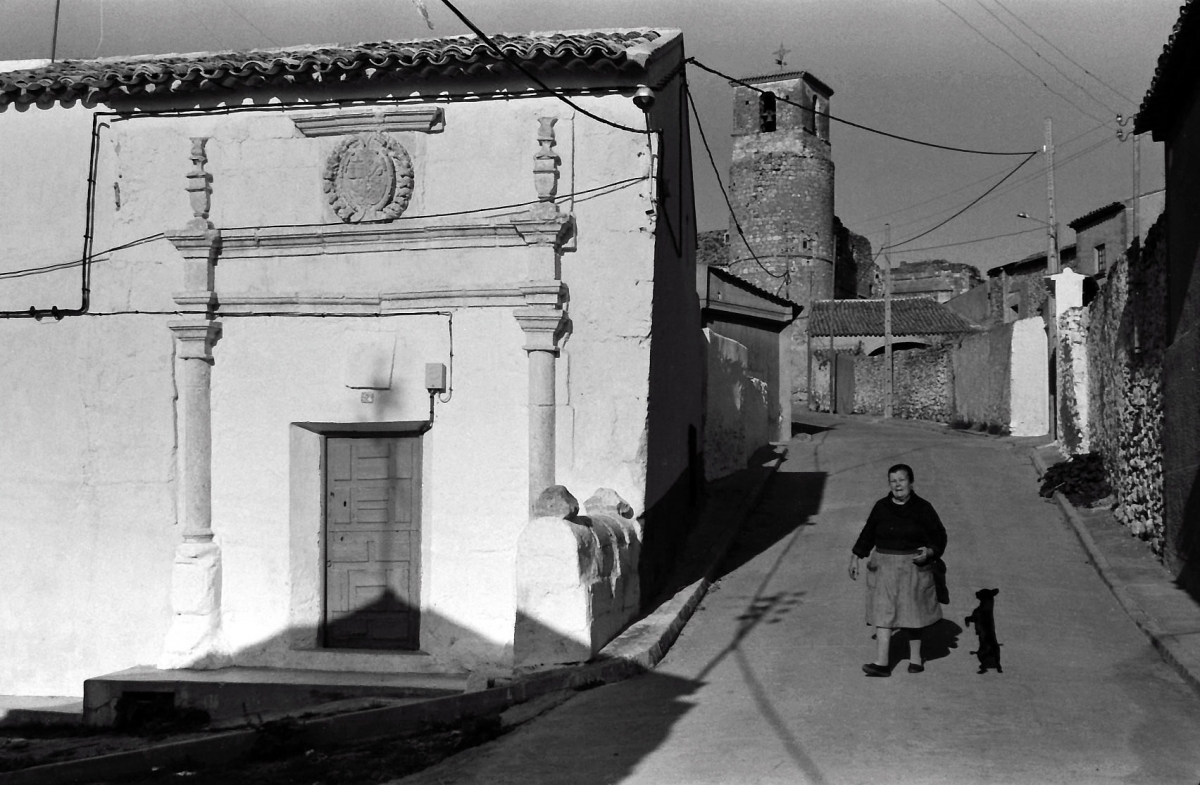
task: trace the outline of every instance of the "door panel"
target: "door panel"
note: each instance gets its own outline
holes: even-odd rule
[[[383,438],[331,437],[326,440],[326,597],[324,638],[327,648],[356,648],[415,649],[419,647],[419,479],[420,443],[418,435]]]

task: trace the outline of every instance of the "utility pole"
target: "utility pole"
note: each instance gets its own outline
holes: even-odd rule
[[[1132,230],[1130,234],[1130,244],[1136,243],[1140,238],[1139,208],[1140,196],[1140,172],[1139,135],[1133,132],[1132,136],[1133,156],[1133,192],[1132,215]]]
[[[885,418],[893,418],[893,386],[894,376],[892,338],[892,311],[891,307],[892,285],[892,268],[890,258],[891,235],[890,224],[885,224],[885,276],[884,299],[884,330],[885,352]]]
[[[57,41],[59,24],[59,20],[61,0],[56,0],[55,5],[53,28],[52,35],[51,62],[55,62],[56,58]]]
[[[1048,417],[1049,433],[1053,440],[1058,440],[1057,421],[1057,338],[1056,293],[1051,282],[1046,307],[1046,328],[1048,344],[1047,358],[1048,362]],[[1045,118],[1045,151],[1047,167],[1047,186],[1049,235],[1048,239],[1047,272],[1051,275],[1059,273],[1060,261],[1058,252],[1057,229],[1054,204],[1054,177],[1052,118]]]
[[[1049,227],[1047,266],[1050,274],[1060,273],[1058,251],[1057,226],[1055,216],[1054,193],[1054,151],[1052,135],[1052,118],[1047,118],[1045,122],[1045,145],[1044,149],[1046,158],[1047,172],[1048,221]]]

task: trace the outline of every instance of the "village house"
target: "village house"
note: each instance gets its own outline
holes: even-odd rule
[[[1200,593],[1200,443],[1200,397],[1195,394],[1200,385],[1200,224],[1197,213],[1200,202],[1200,74],[1200,1],[1188,0],[1160,57],[1154,78],[1134,122],[1135,133],[1151,133],[1153,140],[1163,143],[1165,159],[1165,207],[1161,225],[1166,247],[1166,322],[1162,369],[1162,443],[1164,559],[1181,583],[1195,594]]]
[[[477,37],[6,65],[0,75],[0,215],[0,364],[0,498],[0,590],[6,598],[0,641],[0,683],[11,694],[78,695],[84,679],[137,665],[194,668],[234,665],[333,671],[458,673],[512,669],[518,611],[517,544],[542,491],[557,484],[611,512],[641,549],[615,629],[657,592],[683,537],[701,480],[703,348],[694,263],[695,232],[681,34],[673,29],[496,35],[498,50]]]

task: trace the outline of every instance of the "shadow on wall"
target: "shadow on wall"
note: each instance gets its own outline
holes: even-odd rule
[[[1200,602],[1200,469],[1191,478],[1191,487],[1182,514],[1182,520],[1176,533],[1175,542],[1170,544],[1179,565],[1175,583],[1196,600]]]

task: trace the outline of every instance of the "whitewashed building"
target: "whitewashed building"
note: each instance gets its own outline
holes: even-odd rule
[[[515,617],[514,557],[533,496],[562,483],[581,498],[608,487],[631,505],[642,530],[641,594],[654,593],[684,532],[698,486],[703,356],[695,281],[693,198],[679,31],[643,29],[495,36],[500,51],[475,38],[9,65],[0,76],[0,452],[0,694],[77,695],[85,678],[137,665],[216,667],[229,664],[324,670],[454,672],[511,667]]]

